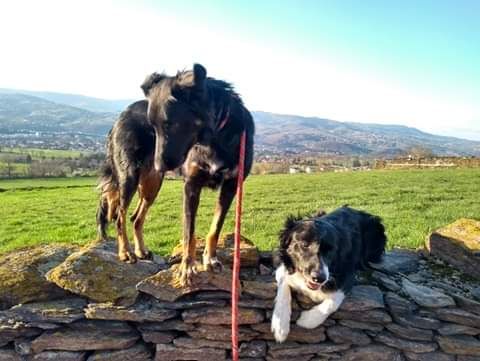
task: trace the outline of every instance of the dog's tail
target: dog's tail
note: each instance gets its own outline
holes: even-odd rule
[[[377,263],[381,262],[384,253],[387,240],[385,233],[385,229],[383,225],[380,217],[375,216],[368,214],[365,215],[367,216],[364,227],[363,239],[365,243],[363,248],[364,252],[363,257],[363,264],[367,266],[369,262],[373,263]]]
[[[97,227],[98,240],[105,240],[108,238],[107,231],[108,224],[117,218],[117,210],[119,203],[119,189],[118,182],[114,168],[112,153],[113,152],[107,151],[106,163],[101,167],[97,189],[99,189],[101,193],[96,215]],[[108,144],[110,147],[110,136],[109,134]]]

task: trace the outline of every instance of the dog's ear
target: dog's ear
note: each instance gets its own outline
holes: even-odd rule
[[[291,241],[291,233],[293,229],[297,224],[301,217],[297,216],[289,215],[286,220],[284,224],[284,228],[280,231],[279,236],[280,244],[279,251],[281,260],[285,265],[287,269],[290,274],[295,271],[293,262],[287,251]]]
[[[146,97],[148,97],[150,90],[161,80],[165,77],[163,74],[156,73],[152,73],[146,77],[144,81],[141,85],[141,89],[142,89]]]
[[[317,211],[313,214],[313,217],[322,217],[326,215],[328,213],[325,210],[321,209]]]

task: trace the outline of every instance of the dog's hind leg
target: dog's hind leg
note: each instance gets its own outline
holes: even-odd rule
[[[127,211],[136,189],[138,185],[138,176],[136,172],[127,170],[123,176],[119,183],[119,203],[116,224],[117,228],[118,246],[118,255],[120,260],[129,263],[135,263],[136,259],[135,255],[131,250],[127,235]]]
[[[134,214],[135,218],[133,220],[134,232],[135,254],[138,258],[143,259],[151,258],[151,253],[146,248],[144,244],[143,231],[143,226],[148,210],[153,203],[161,187],[163,179],[163,173],[158,173],[152,169],[152,170],[145,174],[140,174],[139,191],[140,201]]]
[[[235,195],[236,180],[225,180],[221,187],[210,229],[206,238],[206,243],[203,255],[203,265],[207,270],[221,271],[223,267],[222,265],[216,256],[216,250],[219,237],[222,228],[228,211]]]
[[[182,286],[186,286],[191,284],[193,275],[196,271],[195,269],[196,253],[195,222],[201,191],[201,186],[198,181],[198,180],[186,178],[184,186],[184,205],[183,248],[182,261],[179,270],[179,281]]]

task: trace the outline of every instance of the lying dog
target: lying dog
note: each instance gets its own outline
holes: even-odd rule
[[[384,252],[386,241],[385,231],[380,218],[367,213],[344,206],[328,214],[322,212],[310,218],[289,217],[285,223],[285,227],[280,234],[280,251],[281,265],[276,269],[277,292],[272,319],[271,328],[277,342],[285,342],[290,330],[291,306],[291,289],[303,294],[318,304],[309,310],[302,312],[296,324],[302,327],[312,329],[323,323],[331,313],[335,312],[339,308],[345,297],[345,293],[350,290],[354,282],[356,271],[363,268],[370,262],[376,263],[380,261]]]

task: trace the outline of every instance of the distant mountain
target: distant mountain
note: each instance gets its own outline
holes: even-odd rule
[[[55,103],[51,101],[34,96],[22,94],[0,93],[0,133],[42,132],[53,133],[83,133],[95,135],[106,134],[117,116],[115,113],[105,113],[95,112],[63,104]]]
[[[469,155],[480,155],[480,142],[429,134],[414,128],[398,125],[389,125],[343,122],[313,117],[304,117],[292,115],[283,115],[257,111],[253,113],[256,123],[256,145],[263,153],[282,153],[286,152],[300,154],[326,154],[349,155],[384,156],[388,157],[400,154],[413,147],[421,147],[431,149],[435,154],[460,156]]]
[[[0,88],[0,93],[13,94],[24,94],[34,96],[57,103],[68,105],[75,107],[80,108],[94,112],[121,112],[130,104],[135,100],[128,99],[114,100],[101,99],[82,95],[39,91],[20,90],[12,89]]]
[[[342,122],[321,118],[284,115],[256,111],[252,113],[256,123],[256,146],[257,154],[339,155],[353,156],[393,157],[413,147],[427,148],[439,155],[480,155],[480,142],[429,134],[414,128],[404,126]],[[77,144],[82,144],[82,136],[95,137],[89,144],[99,144],[98,149],[102,150],[105,137],[118,115],[133,100],[105,100],[76,95],[58,93],[36,92],[15,93],[10,90],[0,90],[0,143],[7,145],[22,145],[27,139],[23,134],[39,133],[36,137],[44,137],[43,143],[35,142],[45,147],[61,144],[65,147],[75,147],[75,139],[80,139]],[[70,135],[68,143],[61,141],[66,133]],[[110,108],[116,111],[103,111]],[[102,111],[94,111],[94,107]],[[13,133],[16,138],[12,140]]]

